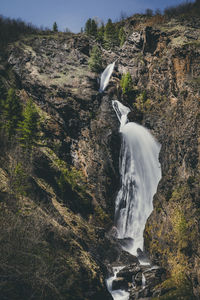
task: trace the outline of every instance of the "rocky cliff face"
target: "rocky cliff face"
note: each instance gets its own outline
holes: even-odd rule
[[[178,299],[183,296],[193,299],[192,290],[196,297],[200,297],[199,248],[199,191],[200,116],[199,111],[200,97],[199,92],[200,69],[199,65],[200,19],[180,19],[148,18],[140,16],[128,19],[124,23],[127,39],[123,46],[112,51],[102,50],[105,66],[117,59],[115,71],[106,94],[98,94],[98,76],[88,70],[89,51],[95,42],[82,34],[77,35],[65,34],[32,36],[9,46],[7,63],[2,57],[1,72],[1,81],[8,87],[10,83],[5,74],[8,66],[14,76],[21,100],[26,103],[28,97],[32,97],[38,108],[42,121],[41,145],[34,154],[34,165],[33,180],[41,202],[45,198],[62,218],[61,226],[66,227],[72,234],[69,240],[70,248],[63,252],[70,254],[72,269],[75,275],[71,277],[67,292],[75,291],[80,281],[83,281],[74,299],[109,299],[104,282],[105,268],[104,259],[108,263],[113,259],[110,243],[105,236],[105,231],[102,227],[108,230],[113,225],[114,200],[119,184],[118,160],[120,147],[120,138],[118,134],[118,121],[112,108],[111,99],[118,98],[130,107],[137,107],[137,114],[130,114],[130,120],[138,121],[151,130],[162,145],[160,156],[162,178],[154,199],[154,210],[147,223],[145,233],[145,250],[150,253],[151,259],[168,270],[168,281],[164,282],[161,289],[166,295],[157,295],[166,299]],[[130,71],[134,84],[135,99],[123,100],[120,93],[119,80],[122,74]],[[89,291],[85,290],[84,284],[89,284]],[[2,167],[1,178],[5,175]],[[1,185],[6,191],[6,183]],[[115,259],[119,256],[116,249]]]

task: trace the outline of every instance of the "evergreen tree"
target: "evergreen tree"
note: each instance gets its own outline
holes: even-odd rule
[[[123,27],[121,27],[119,31],[119,36],[118,34],[120,45],[121,47],[123,45],[126,39],[126,35]]]
[[[97,24],[94,19],[92,19],[91,24],[91,30],[90,34],[95,37],[97,37]]]
[[[10,137],[16,133],[18,127],[20,122],[22,119],[22,107],[20,103],[20,101],[16,94],[15,90],[11,88],[10,90],[9,88],[8,94],[6,100],[1,102],[2,118],[1,123],[1,127],[3,127],[8,135]]]
[[[86,22],[85,27],[85,33],[88,35],[92,34],[91,33],[91,27],[92,21],[90,17]]]
[[[54,32],[58,32],[58,27],[56,22],[54,22],[53,26],[53,30]]]
[[[32,100],[33,99],[29,99],[23,113],[24,120],[21,122],[20,129],[20,139],[21,145],[25,147],[30,149],[36,143],[38,139],[38,130],[39,116],[36,110],[36,108]]]
[[[90,58],[89,61],[89,66],[90,70],[96,72],[100,72],[102,69],[102,63],[101,52],[98,46],[94,46],[91,52]]]
[[[102,24],[97,33],[97,41],[102,44],[103,44],[104,40],[104,33],[105,29],[104,24]]]
[[[85,26],[85,33],[88,35],[92,36],[97,37],[97,24],[94,19],[89,18],[86,23]]]
[[[120,84],[122,88],[122,94],[125,95],[129,97],[132,95],[133,91],[133,83],[132,78],[130,73],[129,72],[125,74],[123,74]]]
[[[118,44],[118,38],[116,34],[115,25],[113,24],[111,19],[108,19],[108,21],[105,27],[104,38],[104,42],[106,50],[107,49],[111,49],[116,45]]]
[[[146,9],[145,13],[148,17],[152,17],[153,15],[153,10],[151,9]]]

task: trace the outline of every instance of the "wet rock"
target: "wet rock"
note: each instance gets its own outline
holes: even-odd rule
[[[141,269],[138,263],[136,263],[129,266],[128,266],[124,268],[118,272],[117,277],[121,277],[125,278],[128,282],[133,282],[134,277]]]
[[[121,239],[117,239],[120,245],[126,248],[129,248],[127,247],[131,244],[133,244],[133,239],[131,238],[125,238]],[[123,208],[123,200],[122,202],[121,206],[122,205],[120,209]]]
[[[150,265],[149,266],[151,265],[151,261],[150,260],[146,254],[147,253],[144,253],[139,247],[137,250],[137,257],[141,264],[142,265],[148,265],[146,266]]]
[[[112,286],[112,290],[117,290],[119,289],[124,290],[128,290],[128,283],[124,278],[118,277],[113,281]]]
[[[157,290],[157,285],[166,279],[166,270],[162,268],[158,267],[151,268],[144,266],[140,266],[134,269],[136,270],[134,271],[139,270],[138,271],[135,276],[133,274],[132,278],[133,282],[133,286],[130,290],[130,299],[140,299],[148,297],[152,297],[153,294],[158,295],[162,294],[161,293],[160,289]],[[121,273],[121,277],[122,275],[124,273]],[[119,271],[122,272],[123,270]]]
[[[143,273],[145,277],[147,287],[148,286],[155,286],[157,285],[166,279],[166,270],[164,268],[156,267],[154,268],[156,269],[152,269],[144,271],[144,273]]]
[[[138,264],[139,262],[136,256],[131,255],[129,252],[122,250],[120,253],[118,261],[123,265],[132,264]]]
[[[128,115],[128,118],[130,122],[136,122],[140,124],[142,123],[143,117],[143,112],[140,111],[134,106],[132,110]]]
[[[137,286],[141,286],[142,284],[142,273],[140,270],[134,277],[134,281],[136,285]]]

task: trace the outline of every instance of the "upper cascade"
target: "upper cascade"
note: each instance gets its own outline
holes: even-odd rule
[[[127,107],[123,105],[118,101],[117,100],[113,100],[112,103],[114,109],[119,120],[121,125],[120,126],[120,132],[123,127],[128,121],[128,116],[127,118],[129,111],[130,113],[130,109]]]
[[[115,222],[118,232],[118,239],[124,239],[124,249],[128,251],[133,255],[137,255],[137,249],[139,248],[143,250],[143,232],[145,227],[146,221],[153,209],[153,197],[156,192],[158,183],[161,178],[161,170],[158,158],[160,149],[160,145],[153,137],[147,129],[142,126],[132,122],[128,122],[127,114],[130,112],[130,109],[123,105],[118,101],[112,101],[113,107],[120,121],[120,131],[122,134],[122,141],[120,159],[120,164],[121,186],[116,198],[115,209]]]
[[[102,92],[105,90],[109,82],[111,76],[113,72],[115,65],[115,60],[113,63],[108,65],[101,75],[100,83],[100,87],[99,91]]]

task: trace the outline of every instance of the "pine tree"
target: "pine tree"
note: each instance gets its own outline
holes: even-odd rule
[[[11,88],[10,90],[9,88],[8,94],[6,100],[1,102],[2,118],[1,123],[1,127],[4,128],[9,138],[15,134],[19,125],[19,124],[22,119],[22,107],[20,103],[20,101],[16,94],[15,90]]]
[[[108,21],[105,27],[104,38],[104,42],[106,50],[107,49],[111,49],[116,45],[118,44],[118,39],[115,28],[115,25],[113,24],[111,19],[108,19]]]
[[[102,63],[101,52],[98,46],[94,46],[92,49],[89,61],[89,67],[91,71],[96,72],[100,72],[102,69]]]
[[[102,44],[103,44],[104,38],[104,33],[105,29],[104,24],[102,24],[97,33],[97,41]]]
[[[31,149],[38,139],[38,130],[39,116],[36,110],[36,108],[32,100],[33,99],[29,99],[23,113],[24,120],[21,122],[20,129],[20,141],[22,146],[27,148]]]
[[[89,18],[86,23],[85,26],[85,32],[87,35],[97,37],[97,24],[94,19]]]
[[[56,22],[54,22],[53,26],[53,30],[54,32],[58,32],[58,27]]]
[[[92,34],[91,33],[91,27],[92,21],[90,17],[86,22],[85,27],[85,33],[88,35]]]
[[[91,33],[90,34],[95,37],[97,37],[97,24],[94,19],[92,19],[91,24]]]
[[[126,35],[123,27],[121,27],[119,31],[119,36],[118,34],[120,45],[120,46],[124,46],[123,45],[126,39]]]

